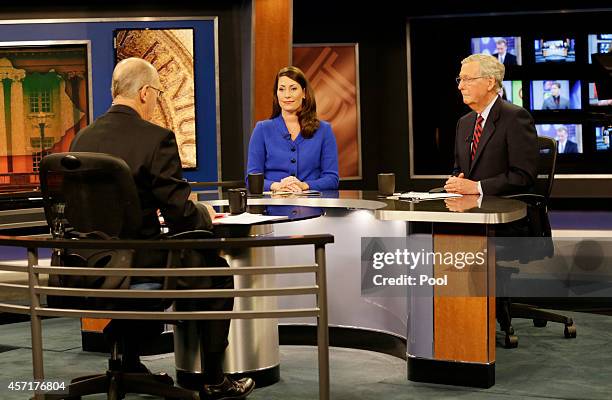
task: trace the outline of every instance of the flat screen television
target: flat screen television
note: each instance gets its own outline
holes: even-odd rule
[[[472,54],[479,54],[479,53],[492,55],[498,58],[505,66],[522,65],[521,42],[521,37],[508,36],[504,37],[499,36],[497,37],[487,37],[471,38],[471,46]]]
[[[536,124],[536,129],[539,136],[544,136],[549,137],[557,141],[557,145],[559,154],[583,154],[582,131],[582,124]]]
[[[530,106],[531,110],[577,110],[581,109],[581,81],[557,80],[533,80],[530,85]]]
[[[595,142],[597,151],[605,151],[610,150],[610,136],[612,133],[612,126],[596,126],[595,129]]]
[[[576,58],[575,53],[575,39],[571,38],[561,38],[557,39],[536,39],[534,42],[535,63],[556,62],[575,62]]]
[[[596,86],[598,95],[603,99],[612,99],[612,53],[608,53],[604,54],[596,54],[592,55],[595,70],[597,75],[595,79],[595,86]]]
[[[598,91],[596,86],[595,83],[590,82],[588,85],[589,103],[589,105],[594,106],[612,106],[612,99],[599,99]]]
[[[511,81],[502,81],[502,98],[516,105],[523,107],[522,81],[516,80]]]
[[[589,63],[592,63],[592,55],[602,53],[604,54],[609,52],[612,45],[612,33],[607,34],[588,34],[588,55]]]

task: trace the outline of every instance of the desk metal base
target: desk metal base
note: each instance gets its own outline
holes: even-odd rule
[[[407,355],[407,378],[411,381],[452,385],[485,388],[491,388],[495,383],[495,363],[485,364],[450,361],[427,359]]]

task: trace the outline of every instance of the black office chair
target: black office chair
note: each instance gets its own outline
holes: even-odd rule
[[[139,198],[129,167],[123,160],[106,154],[105,153],[57,153],[44,157],[41,163],[40,178],[45,214],[53,236],[57,238],[92,238],[105,240],[137,238],[141,222],[141,210]],[[106,373],[81,377],[72,380],[68,395],[54,398],[79,399],[85,395],[96,393],[107,393],[109,399],[122,399],[126,393],[138,393],[155,395],[170,399],[197,399],[195,392],[175,387],[172,378],[165,374],[152,374],[147,369],[125,372],[120,357],[120,343],[124,344],[122,354],[126,354],[125,340],[131,332],[145,332],[153,327],[150,322],[114,320],[104,330],[111,344],[111,355]],[[52,265],[107,268],[132,266],[136,256],[132,250],[90,250],[53,249]],[[55,275],[49,277],[49,285],[85,288],[130,288],[135,286],[129,277],[114,277]],[[129,304],[106,298],[72,298],[72,301],[87,302],[91,308],[99,309],[157,311],[166,309],[170,303],[156,300],[141,299],[136,303],[130,299]],[[70,307],[69,298],[50,298],[46,299],[56,307]],[[139,283],[138,289],[149,284],[151,288],[169,288],[170,281]],[[169,253],[166,266],[174,264],[173,253]]]
[[[548,217],[548,203],[554,182],[554,177],[556,166],[557,150],[556,141],[547,137],[538,137],[538,143],[540,155],[538,165],[538,178],[534,189],[535,193],[512,195],[506,197],[524,201],[527,205],[527,224],[529,228],[528,237],[551,238],[551,229]],[[501,330],[505,332],[505,348],[514,348],[518,346],[518,338],[514,333],[514,329],[511,324],[512,318],[523,318],[532,319],[535,327],[545,327],[548,321],[564,324],[564,337],[569,338],[575,338],[577,332],[572,318],[563,315],[542,310],[532,305],[515,303],[508,298],[501,298],[498,302],[497,318],[500,324]],[[551,240],[539,240],[529,244],[530,250],[526,260],[518,260],[523,263],[554,256],[554,246]],[[517,273],[519,269],[508,267],[498,267],[497,272],[503,274]]]

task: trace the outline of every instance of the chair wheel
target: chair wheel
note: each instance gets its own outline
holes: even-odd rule
[[[570,325],[566,325],[564,329],[564,334],[565,338],[576,338],[577,334],[577,330],[575,325],[573,323]]]
[[[543,319],[533,319],[533,323],[534,327],[546,327],[547,325],[547,320]]]
[[[515,335],[506,335],[505,338],[505,342],[504,347],[508,349],[518,347],[518,337]]]

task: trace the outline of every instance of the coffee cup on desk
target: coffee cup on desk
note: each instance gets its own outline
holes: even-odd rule
[[[248,188],[251,195],[257,196],[262,195],[264,186],[264,173],[249,173],[247,178],[248,182]]]
[[[246,212],[247,202],[247,189],[243,188],[228,189],[228,194],[229,210],[231,214],[240,214]]]
[[[378,173],[378,191],[380,195],[385,196],[390,196],[394,194],[395,190],[395,173]]]

